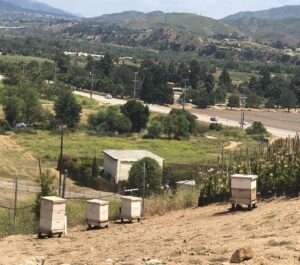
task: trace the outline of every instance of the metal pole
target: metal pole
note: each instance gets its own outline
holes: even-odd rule
[[[18,190],[18,177],[16,177],[15,180],[15,193],[14,208],[14,212],[13,227],[13,233],[15,236],[16,232],[16,222],[17,210],[17,206]]]
[[[135,76],[134,81],[133,79],[134,85],[134,95],[133,93],[134,100],[136,98],[136,94],[137,82],[138,82],[137,77],[138,72],[134,72]]]
[[[61,129],[61,144],[60,153],[59,168],[59,196],[61,196],[61,186],[62,178],[61,174],[62,166],[63,150],[64,133],[64,127],[62,124]]]
[[[146,180],[146,166],[144,162],[143,167],[143,218],[145,215],[145,196]]]
[[[69,171],[65,170],[64,175],[63,187],[62,194],[62,198],[65,198],[65,193],[66,185],[66,181],[68,172]]]
[[[183,98],[183,110],[185,110],[185,105],[186,97],[187,83],[188,79],[185,79],[183,80],[185,85],[184,84]]]
[[[241,130],[245,129],[244,128],[244,87],[242,87],[242,91],[241,104]]]
[[[90,95],[90,99],[92,99],[93,93],[94,79],[94,73],[93,75],[94,69],[92,69],[91,76],[92,80],[91,81],[91,88]]]

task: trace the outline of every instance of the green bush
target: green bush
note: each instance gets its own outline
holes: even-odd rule
[[[157,161],[151,158],[147,157],[138,161],[133,164],[129,173],[129,177],[128,182],[129,188],[138,188],[140,191],[143,190],[144,178],[144,164],[145,166],[145,184],[148,191],[147,193],[156,192],[160,190],[161,189],[162,181],[162,170],[160,166]]]
[[[219,123],[212,123],[209,125],[209,129],[212,130],[221,131],[223,129],[223,125]]]

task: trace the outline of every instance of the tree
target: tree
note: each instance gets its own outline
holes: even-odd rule
[[[56,119],[62,124],[66,125],[70,128],[73,128],[79,123],[80,119],[80,114],[82,109],[81,104],[79,104],[74,96],[71,92],[63,92],[57,97],[59,98],[55,101],[54,108],[56,115]]]
[[[145,166],[145,172],[146,170],[145,178],[145,182],[148,192],[146,193],[156,192],[160,190],[161,189],[162,181],[162,170],[160,166],[157,161],[151,158],[147,157],[144,158],[134,163],[131,168],[129,174],[128,184],[130,188],[138,188],[141,192],[143,188],[144,178],[144,164]]]
[[[232,81],[228,71],[226,68],[224,68],[219,78],[219,85],[225,89],[227,91],[229,91],[232,85]]]
[[[22,112],[24,105],[24,101],[18,97],[17,96],[14,96],[10,97],[5,101],[3,110],[5,115],[5,118],[12,127],[18,122],[21,122]]]
[[[239,107],[240,105],[240,97],[237,95],[231,95],[229,98],[229,100],[227,106],[231,108],[235,107]]]
[[[148,130],[147,136],[150,138],[154,139],[159,138],[163,131],[163,117],[155,117],[148,123],[148,127],[147,132]]]
[[[38,220],[39,217],[40,215],[40,208],[41,198],[47,196],[52,196],[56,195],[54,185],[55,176],[50,174],[52,173],[48,170],[44,173],[43,173],[39,176],[38,183],[40,184],[41,188],[41,192],[38,193],[36,197],[34,211]]]
[[[250,135],[255,134],[259,135],[263,135],[268,132],[267,131],[262,122],[257,121],[253,122],[252,126],[246,129],[246,133]]]
[[[164,121],[164,133],[167,134],[169,139],[173,138],[177,140],[188,139],[189,135],[190,123],[184,114],[182,114],[170,113],[166,118]]]
[[[257,94],[252,93],[248,95],[246,101],[246,107],[249,108],[259,108],[261,102],[259,97],[257,96],[255,95]]]
[[[98,158],[94,157],[92,165],[92,178],[97,178],[99,175],[99,166],[97,160],[97,159]]]
[[[142,103],[138,102],[135,100],[131,100],[121,107],[121,112],[131,121],[132,125],[132,131],[135,132],[139,132],[143,129],[146,128],[150,113],[148,106],[144,106]]]
[[[131,131],[132,125],[130,120],[121,113],[120,112],[116,107],[109,107],[104,111],[99,111],[98,113],[89,115],[88,120],[89,126],[98,132],[103,133],[112,132],[127,133]]]
[[[295,93],[293,91],[289,89],[285,89],[282,94],[280,98],[280,103],[281,107],[289,109],[288,110],[289,113],[290,111],[290,109],[296,107],[297,105],[297,99]]]

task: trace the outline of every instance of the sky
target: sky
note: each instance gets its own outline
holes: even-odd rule
[[[265,9],[287,5],[300,5],[300,0],[36,0],[49,4],[54,7],[60,8],[73,13],[80,14],[86,17],[91,17],[131,10],[147,12],[160,10],[166,12],[188,12],[210,17],[215,18],[222,18],[228,15],[236,13],[240,11],[252,11]]]

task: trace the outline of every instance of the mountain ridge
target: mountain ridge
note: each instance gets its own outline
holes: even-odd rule
[[[286,5],[284,6],[256,11],[244,11],[224,17],[224,18],[220,20],[225,21],[230,21],[240,19],[244,17],[251,17],[263,19],[270,19],[274,20],[288,18],[300,18],[300,5]]]

